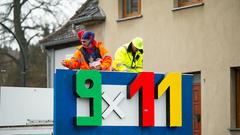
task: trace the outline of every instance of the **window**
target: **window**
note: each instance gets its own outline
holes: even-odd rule
[[[202,0],[178,0],[177,5],[178,3],[178,7],[188,6],[191,5],[199,3],[202,3]]]
[[[236,69],[235,72],[235,82],[236,96],[236,128],[240,128],[240,69]]]
[[[235,68],[231,68],[231,98],[230,102],[231,104],[231,126],[230,131],[235,131],[239,130],[236,128],[240,128],[240,67],[233,67]]]
[[[122,5],[121,7],[122,11],[121,9],[122,14],[122,18],[130,17],[135,16],[137,16],[141,14],[141,0],[119,0],[121,1],[121,5]]]

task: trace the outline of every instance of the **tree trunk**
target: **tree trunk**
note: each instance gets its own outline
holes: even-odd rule
[[[21,53],[23,53],[25,57],[25,61],[24,58],[22,54],[20,59],[21,64],[21,86],[26,86],[26,68],[25,68],[27,64],[27,60],[28,48],[27,40],[26,40],[24,32],[22,29],[21,20],[21,7],[20,0],[14,0],[14,24],[15,34],[19,41],[20,41],[20,45],[19,43]],[[26,62],[24,63],[23,61],[24,61]]]

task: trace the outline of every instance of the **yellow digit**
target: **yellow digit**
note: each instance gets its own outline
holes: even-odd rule
[[[165,77],[160,83],[158,86],[158,93],[157,98],[160,98],[163,94],[165,92],[169,89],[170,97],[170,118],[169,123],[168,123],[170,127],[181,127],[182,125],[182,77],[181,73],[168,73]]]

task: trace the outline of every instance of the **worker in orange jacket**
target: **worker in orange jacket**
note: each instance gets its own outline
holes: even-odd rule
[[[62,65],[70,69],[76,69],[95,70],[105,70],[109,71],[111,66],[112,60],[111,56],[106,55],[108,52],[108,50],[104,48],[103,43],[101,42],[96,41],[94,38],[94,33],[92,32],[85,31],[81,31],[77,33],[80,41],[81,41],[82,45],[76,51],[71,59],[64,60],[62,61]]]

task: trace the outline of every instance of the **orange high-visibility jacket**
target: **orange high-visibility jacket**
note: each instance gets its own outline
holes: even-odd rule
[[[90,70],[90,67],[87,61],[86,59],[85,61],[84,53],[83,55],[80,49],[83,47],[80,47],[74,54],[74,55],[71,59],[67,60],[65,60],[66,66],[67,67],[71,69],[81,69]],[[101,62],[100,66],[101,70],[107,70],[109,71],[111,66],[112,60],[111,56],[107,56],[108,50],[104,48],[103,43],[101,42],[97,42],[96,47],[97,48],[99,49],[99,52],[102,59]]]

